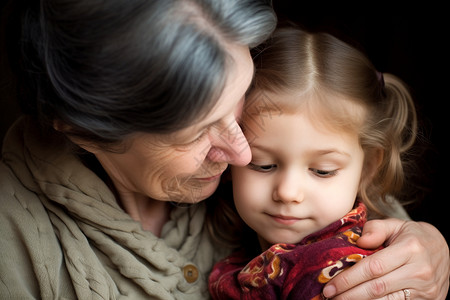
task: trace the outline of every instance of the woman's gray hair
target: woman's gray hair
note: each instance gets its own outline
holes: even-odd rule
[[[111,144],[119,142],[134,132],[170,133],[190,125],[211,109],[217,101],[226,80],[229,57],[224,46],[228,43],[245,45],[251,48],[264,41],[276,26],[276,18],[270,1],[260,0],[110,0],[106,1],[88,0],[43,0],[39,2],[28,1],[30,6],[23,15],[22,32],[23,68],[27,72],[22,87],[30,89],[22,101],[23,111],[33,114],[44,124],[51,125],[54,120],[60,120],[70,128],[67,134],[98,143]]]

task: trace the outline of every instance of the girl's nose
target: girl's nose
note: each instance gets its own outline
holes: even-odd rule
[[[286,174],[280,174],[280,178],[278,184],[274,189],[273,196],[273,201],[279,201],[287,203],[296,202],[294,203],[299,203],[303,202],[304,198],[304,189],[302,185],[302,180],[300,175],[299,177],[299,171],[290,170],[283,173]]]

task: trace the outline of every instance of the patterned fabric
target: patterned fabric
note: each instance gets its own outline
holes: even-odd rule
[[[357,239],[361,236],[362,228],[366,220],[367,211],[365,205],[358,202],[358,206],[341,219],[321,230],[306,237],[297,244],[276,244],[272,246],[257,257],[252,259],[246,258],[244,250],[237,252],[216,264],[209,278],[209,288],[213,299],[310,299],[314,300],[325,299],[322,295],[322,290],[325,284],[335,276],[347,268],[376,251],[361,249],[356,246]]]

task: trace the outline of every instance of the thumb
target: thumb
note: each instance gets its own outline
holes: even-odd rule
[[[384,220],[371,220],[366,223],[363,228],[362,236],[357,240],[357,245],[362,248],[369,249],[375,249],[385,244],[387,245],[390,242],[386,242],[395,238],[404,222],[404,221],[396,219],[388,219]]]

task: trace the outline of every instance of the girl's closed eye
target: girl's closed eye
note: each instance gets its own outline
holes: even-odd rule
[[[313,168],[309,168],[309,170],[315,174],[317,176],[323,178],[328,178],[337,175],[338,171],[337,169],[335,170],[324,170]]]
[[[276,164],[261,164],[263,165],[257,164],[251,162],[248,164],[248,168],[251,168],[249,169],[254,170],[260,172],[269,172],[274,170],[277,166]]]

